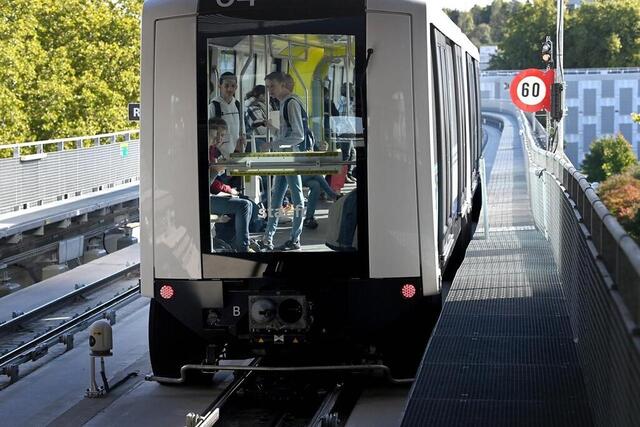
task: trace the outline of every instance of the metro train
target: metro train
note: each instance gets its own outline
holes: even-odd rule
[[[141,278],[143,295],[150,297],[149,339],[151,363],[155,376],[178,377],[182,365],[264,355],[282,363],[299,363],[303,360],[331,363],[380,360],[392,367],[416,367],[428,337],[428,322],[438,315],[443,281],[452,274],[469,241],[480,209],[478,161],[482,148],[479,100],[479,51],[440,9],[425,0],[146,0],[142,18],[141,119]],[[298,248],[235,248],[231,242],[244,232],[241,214],[226,215],[216,210],[217,197],[228,197],[222,204],[243,200],[264,217],[264,196],[269,199],[266,215],[277,217],[273,244],[281,243],[293,236],[301,215],[309,215],[312,195],[305,185],[309,178],[329,180],[332,191],[351,201],[351,227],[344,246],[328,244],[345,220],[347,200],[338,210],[338,202],[319,200],[315,212],[316,228],[302,227]],[[304,122],[315,142],[313,149],[282,143],[282,110],[305,112]],[[235,150],[211,162],[212,136],[212,101],[228,103],[221,117],[227,125],[223,143],[235,145]],[[307,205],[294,208],[293,217],[274,192],[275,182],[284,175],[293,199],[301,181]],[[260,108],[268,121],[259,134],[251,133],[245,116],[255,88],[265,93]],[[227,194],[211,194],[212,175],[218,180],[220,171],[237,186]],[[276,91],[267,79],[275,73],[290,79]],[[296,99],[298,110],[290,110],[281,88],[286,86],[288,96]],[[285,132],[294,128],[285,116]],[[348,170],[354,177],[342,185]],[[260,239],[260,230],[250,238]]]

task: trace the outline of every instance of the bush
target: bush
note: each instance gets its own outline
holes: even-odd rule
[[[602,183],[599,188],[599,195],[602,201],[607,207],[616,217],[619,222],[632,237],[636,240],[640,240],[640,180],[633,175],[640,176],[640,168],[636,167],[629,173],[612,176]]]
[[[622,173],[638,163],[632,147],[620,133],[614,137],[610,136],[601,138],[593,143],[590,148],[590,152],[586,155],[582,165],[582,172],[587,175],[590,182],[600,182],[614,175]]]

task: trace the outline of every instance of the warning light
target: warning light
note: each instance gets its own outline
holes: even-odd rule
[[[160,296],[164,299],[171,299],[174,295],[174,290],[172,286],[168,285],[163,285],[160,290]]]
[[[409,299],[414,297],[416,293],[416,287],[412,284],[404,284],[401,290],[402,294],[402,295],[405,299]]]

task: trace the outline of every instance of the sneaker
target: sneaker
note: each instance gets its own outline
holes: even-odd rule
[[[260,242],[255,241],[254,239],[250,239],[249,247],[248,248],[248,252],[260,252],[262,249],[262,245],[261,247]]]
[[[274,249],[277,251],[283,251],[300,250],[301,246],[299,241],[293,242],[295,241],[289,240],[284,243],[284,244],[279,246]]]
[[[272,242],[270,241],[265,240],[261,240],[258,244],[262,252],[271,251],[273,251],[274,247]]]
[[[318,226],[319,225],[315,218],[305,218],[303,222],[303,226],[306,228],[312,229],[316,229]]]

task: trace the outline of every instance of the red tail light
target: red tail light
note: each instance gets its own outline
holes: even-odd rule
[[[172,286],[168,285],[163,285],[160,289],[160,296],[164,299],[171,299],[174,295],[174,290]]]
[[[404,284],[401,290],[402,295],[405,299],[409,299],[414,297],[416,294],[416,287],[412,284]]]

